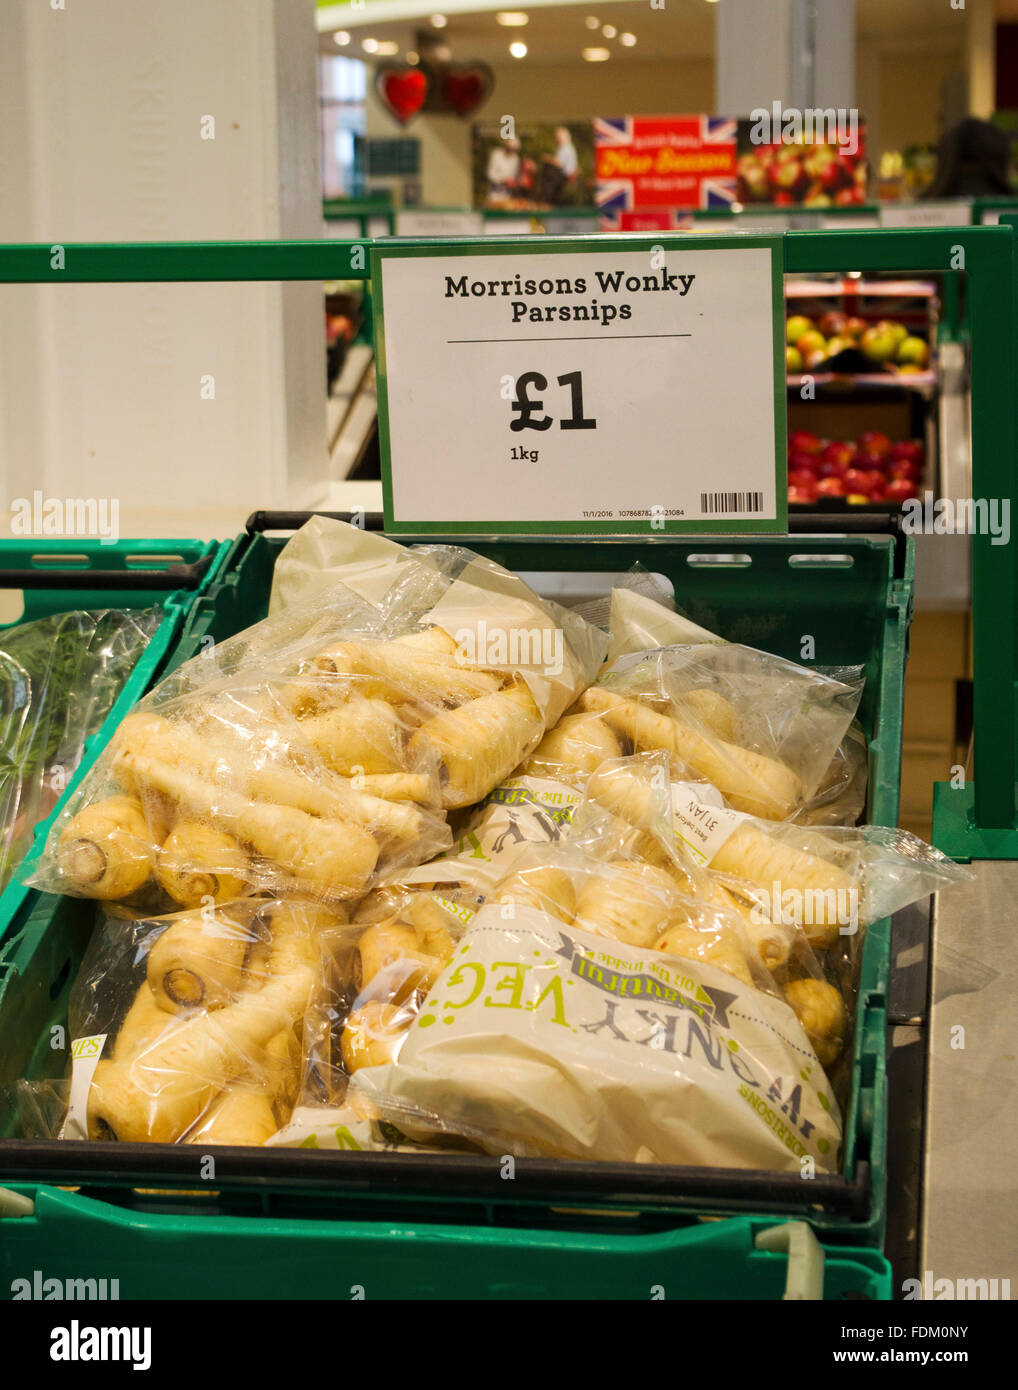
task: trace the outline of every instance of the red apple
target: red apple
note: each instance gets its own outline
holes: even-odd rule
[[[851,464],[855,457],[856,451],[853,445],[845,441],[830,441],[822,451],[821,458],[824,462],[832,462],[847,466]]]
[[[862,490],[873,496],[878,493],[883,493],[887,480],[881,470],[861,470],[865,472],[866,482]]]
[[[817,478],[813,473],[799,470],[790,470],[787,476],[788,486],[807,490],[816,488]]]
[[[825,477],[816,485],[817,496],[842,497],[846,494],[844,480],[839,477]]]
[[[789,450],[788,459],[789,472],[796,471],[811,473],[815,471],[819,460],[818,455],[799,449]]]
[[[891,448],[891,458],[895,461],[909,461],[921,463],[925,456],[925,449],[923,443],[918,440],[902,440],[894,443]]]
[[[788,442],[789,451],[796,449],[811,454],[819,454],[823,446],[820,438],[814,433],[803,430],[795,430],[789,435]]]
[[[884,456],[890,455],[892,443],[887,435],[879,431],[865,430],[858,436],[857,443],[860,450],[866,450]]]
[[[820,317],[817,325],[818,329],[826,338],[841,337],[846,334],[848,321],[846,315],[839,311],[829,311]]]
[[[889,467],[890,461],[888,457],[871,449],[860,448],[856,453],[855,462],[857,467],[866,471],[875,471],[881,474]]]
[[[887,484],[885,497],[888,502],[902,502],[917,495],[916,487],[911,480],[904,478],[894,478]]]
[[[857,316],[850,316],[847,321],[845,328],[845,332],[852,337],[857,338],[861,336],[866,330],[868,325],[865,320]]]
[[[922,465],[911,460],[898,460],[891,463],[888,476],[893,480],[907,480],[918,483],[922,475]]]
[[[844,462],[829,460],[821,460],[818,464],[815,471],[816,477],[821,479],[831,477],[842,478],[847,470],[848,464]]]
[[[788,503],[794,505],[810,505],[815,502],[817,494],[815,488],[811,488],[807,489],[800,487],[789,485],[788,490]]]
[[[869,488],[874,474],[870,471],[856,466],[847,470],[843,479],[844,485],[848,493],[865,493]]]

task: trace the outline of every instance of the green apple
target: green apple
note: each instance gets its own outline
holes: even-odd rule
[[[827,342],[823,335],[814,329],[810,329],[795,340],[794,345],[803,356],[804,360],[810,353],[821,352],[826,354]]]
[[[907,336],[899,344],[897,350],[897,361],[901,364],[911,364],[923,369],[927,365],[929,357],[928,347],[925,341],[917,337]]]
[[[795,346],[801,337],[808,332],[814,330],[814,322],[809,318],[802,315],[792,315],[786,322],[786,341]]]
[[[888,361],[894,356],[897,344],[888,324],[879,324],[866,330],[862,335],[859,345],[864,354],[875,362],[883,362]]]
[[[803,356],[795,346],[788,346],[786,349],[786,368],[787,372],[795,374],[801,373],[803,369]]]

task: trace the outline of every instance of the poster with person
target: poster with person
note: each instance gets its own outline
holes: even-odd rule
[[[473,204],[476,208],[494,210],[539,211],[563,207],[590,207],[593,203],[594,171],[594,142],[591,122],[569,122],[512,125],[504,130],[502,124],[473,126],[472,166]]]

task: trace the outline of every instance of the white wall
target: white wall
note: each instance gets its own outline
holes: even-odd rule
[[[70,0],[62,11],[38,0],[4,0],[4,33],[0,51],[0,240],[46,243],[103,240],[237,239],[318,236],[321,226],[314,0],[246,0],[242,9],[205,0]],[[39,488],[48,496],[114,496],[173,527],[223,507],[309,502],[324,494],[326,479],[323,310],[320,285],[158,285],[10,287],[0,291],[4,330],[0,338],[0,526],[7,527],[9,501]],[[201,374],[215,375],[216,400],[200,399]],[[215,117],[215,139],[201,139],[202,116]]]

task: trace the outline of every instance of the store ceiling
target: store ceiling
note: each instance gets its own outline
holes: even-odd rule
[[[363,38],[398,42],[400,58],[409,49],[417,49],[420,31],[449,47],[453,58],[484,61],[493,64],[512,61],[508,44],[520,40],[528,46],[526,61],[549,63],[579,62],[584,47],[601,46],[609,48],[612,61],[629,62],[652,59],[710,58],[714,49],[714,6],[702,0],[668,0],[664,10],[652,10],[646,0],[618,0],[614,3],[527,8],[518,6],[529,17],[526,27],[506,28],[497,23],[495,11],[449,15],[447,25],[439,31],[426,20],[369,21],[370,5],[360,11],[356,27],[349,21],[350,45],[337,47],[330,32],[319,35],[321,52],[364,58]],[[586,25],[588,15],[638,39],[631,48]]]
[[[421,32],[448,46],[454,59],[474,59],[494,64],[511,61],[509,43],[522,40],[528,49],[524,62],[557,64],[580,61],[583,47],[608,47],[612,62],[635,63],[649,61],[713,58],[717,6],[704,0],[667,0],[663,9],[652,9],[646,0],[616,0],[612,3],[518,6],[529,18],[525,27],[505,28],[497,22],[495,10],[449,14],[444,28],[433,28],[428,17],[442,6],[420,5],[421,18],[373,19],[371,0],[359,6],[333,6],[321,15],[350,34],[349,45],[336,46],[332,31],[320,33],[319,45],[322,52],[371,59],[361,46],[365,38],[398,44],[394,60],[419,47]],[[893,47],[900,43],[914,47],[938,40],[964,42],[965,11],[954,11],[946,0],[856,0],[858,38]],[[588,16],[615,27],[618,33],[613,39],[586,25]],[[635,34],[637,44],[625,48],[617,35]],[[998,5],[1018,7],[1018,0],[998,0]],[[394,5],[381,0],[378,9],[391,12]],[[404,2],[398,9],[418,8]]]

